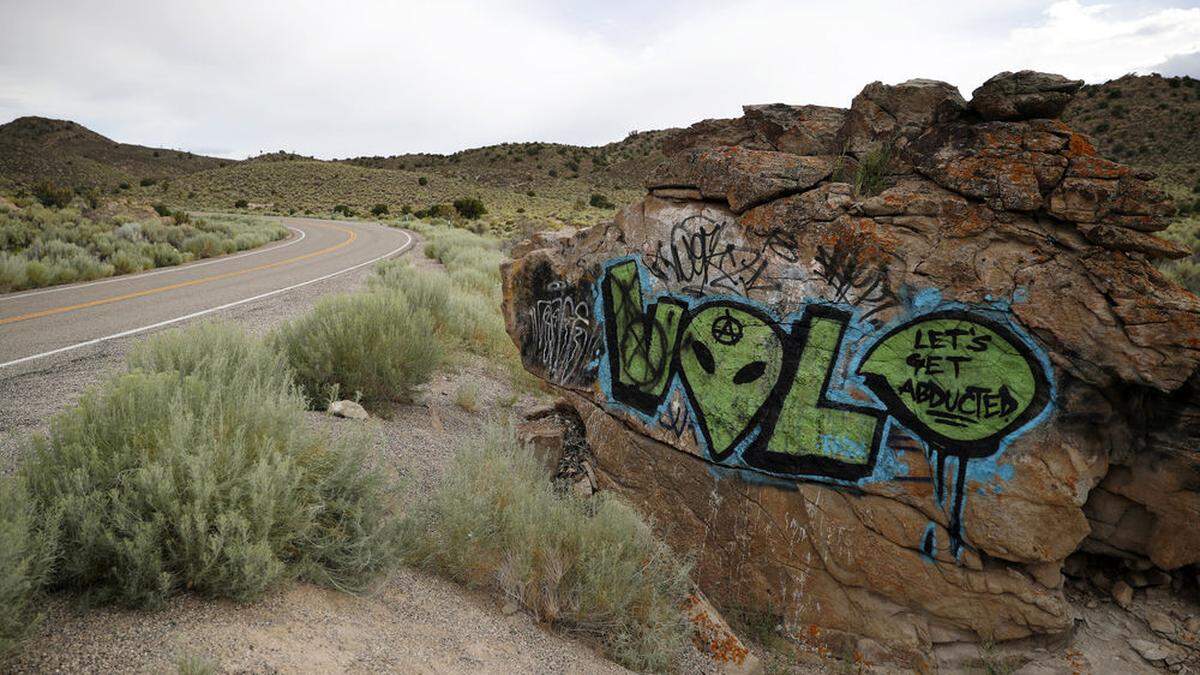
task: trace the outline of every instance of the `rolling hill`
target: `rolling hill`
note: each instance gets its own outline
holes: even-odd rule
[[[329,214],[339,204],[361,214],[382,203],[393,215],[406,209],[417,211],[465,197],[479,197],[487,207],[486,223],[498,230],[591,223],[610,217],[614,208],[641,195],[643,179],[663,157],[662,146],[677,130],[633,132],[620,141],[594,147],[547,143],[506,143],[465,150],[447,155],[425,154],[361,157],[329,161],[280,152],[238,161],[116,142],[73,122],[25,116],[0,127],[0,189],[15,191],[46,180],[70,187],[94,187],[121,194],[126,202],[165,203],[175,208],[228,210],[244,200],[249,208],[279,213]],[[1187,210],[1200,210],[1200,80],[1132,75],[1084,88],[1067,110],[1063,119],[1092,136],[1104,155],[1159,173],[1160,181]]]
[[[1098,85],[1087,85],[1075,98],[1064,113],[1064,120],[1092,137],[1102,155],[1158,173],[1163,183],[1190,188],[1200,188],[1200,80],[1187,77],[1138,76],[1129,75]]]
[[[46,180],[73,187],[115,188],[123,184],[136,185],[144,179],[159,180],[231,164],[232,160],[196,155],[189,152],[121,143],[111,140],[74,122],[37,117],[22,117],[0,126],[0,187],[13,188]]]

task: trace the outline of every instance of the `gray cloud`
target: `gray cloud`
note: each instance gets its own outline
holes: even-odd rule
[[[1200,80],[1200,51],[1187,54],[1182,54],[1173,56],[1165,61],[1151,68],[1150,71],[1159,73],[1165,76],[1189,76]]]

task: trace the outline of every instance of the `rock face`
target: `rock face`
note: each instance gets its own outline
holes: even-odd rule
[[[1025,70],[1017,72],[1004,72],[994,76],[973,92],[971,107],[986,120],[1003,120],[1008,121],[1041,118],[1058,118],[1084,83],[1080,80],[1071,80],[1062,76]]]
[[[1068,631],[1073,620],[1062,590],[1062,560],[1080,548],[1176,568],[1200,562],[1200,300],[1157,274],[1151,260],[1178,252],[1154,234],[1172,207],[1146,176],[1098,157],[1090,141],[1053,117],[1074,89],[1056,76],[1020,73],[993,78],[968,105],[950,85],[925,80],[867,86],[847,110],[779,105],[747,107],[741,119],[704,121],[673,139],[673,155],[651,177],[646,198],[622,210],[614,222],[583,230],[539,234],[518,246],[503,269],[506,322],[529,370],[557,387],[582,422],[599,489],[619,492],[649,514],[677,549],[695,555],[697,582],[716,606],[773,614],[798,639],[843,649],[849,644],[922,668],[937,643],[978,639],[1001,640]]]

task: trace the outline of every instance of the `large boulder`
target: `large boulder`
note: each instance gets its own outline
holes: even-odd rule
[[[1084,83],[1080,80],[1072,80],[1060,75],[1024,70],[1016,72],[1002,72],[992,77],[973,92],[970,106],[986,120],[998,120],[1009,121],[1042,118],[1057,119]]]
[[[695,556],[697,581],[714,604],[774,614],[794,638],[831,648],[860,647],[922,669],[934,644],[975,639],[1004,640],[1067,632],[1073,622],[1058,570],[1079,549],[1147,561],[1167,570],[1200,563],[1200,374],[1200,300],[1156,272],[1154,259],[1178,251],[1154,235],[1171,206],[1145,175],[1101,158],[1086,138],[1055,120],[986,121],[968,111],[951,86],[922,80],[891,86],[870,84],[847,113],[816,113],[794,106],[747,107],[743,118],[695,126],[649,182],[650,193],[601,226],[539,235],[517,246],[503,269],[506,322],[528,370],[554,385],[579,418],[599,489],[620,493],[648,514],[675,547]],[[830,155],[828,138],[845,147]]]

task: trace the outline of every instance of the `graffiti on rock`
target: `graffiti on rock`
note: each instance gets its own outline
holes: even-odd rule
[[[817,277],[827,285],[831,292],[830,302],[873,307],[864,314],[864,319],[898,304],[887,283],[888,268],[883,253],[876,244],[873,234],[867,229],[855,228],[831,237],[817,247],[814,263]]]
[[[781,233],[772,233],[767,236],[763,248],[757,249],[735,243],[726,230],[727,224],[699,215],[687,217],[672,228],[669,242],[658,242],[653,253],[647,256],[645,261],[649,272],[664,282],[680,286],[683,293],[694,297],[713,292],[745,294],[755,290],[779,290],[779,280],[768,275],[768,251],[785,261],[795,261],[795,243]]]
[[[672,394],[679,390],[697,438],[710,459],[721,464],[756,469],[775,476],[853,482],[871,478],[891,425],[896,423],[923,442],[936,469],[935,485],[940,503],[944,501],[946,461],[953,459],[956,473],[950,519],[951,548],[956,555],[960,547],[961,515],[969,461],[993,456],[1010,439],[1038,420],[1049,404],[1051,389],[1046,361],[1012,329],[980,310],[956,307],[916,315],[890,328],[878,330],[856,318],[851,309],[827,304],[809,304],[796,314],[780,318],[742,296],[694,297],[664,294],[648,297],[649,283],[637,258],[610,262],[602,276],[597,314],[601,319],[605,349],[601,378],[610,401],[641,415],[649,423],[680,420]],[[862,386],[849,388],[847,374]],[[931,536],[922,545],[932,551]],[[846,336],[853,325],[855,340]]]
[[[522,355],[525,362],[539,366],[549,381],[559,385],[584,386],[592,381],[595,359],[600,346],[601,334],[591,314],[590,288],[582,290],[554,277],[547,266],[535,271],[537,292],[524,318],[527,326],[522,343]]]

